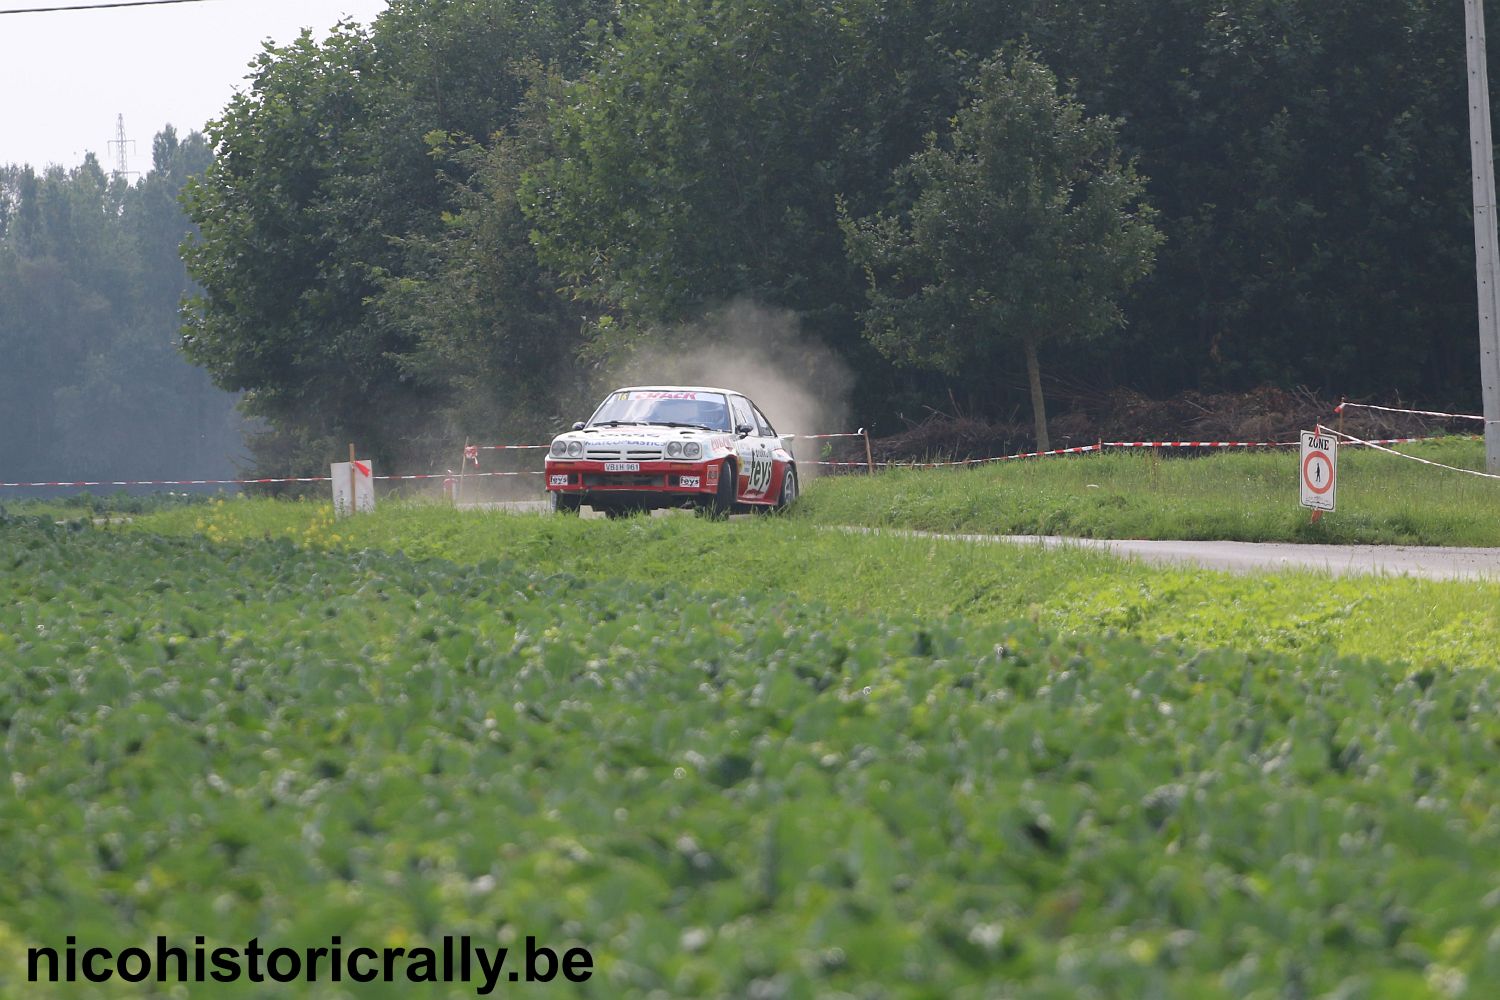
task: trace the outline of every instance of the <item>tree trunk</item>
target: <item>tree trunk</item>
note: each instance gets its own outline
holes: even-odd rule
[[[1041,384],[1040,369],[1034,340],[1028,338],[1024,343],[1024,348],[1035,427],[1037,451],[1050,451],[1050,439],[1048,435],[1045,402]]]

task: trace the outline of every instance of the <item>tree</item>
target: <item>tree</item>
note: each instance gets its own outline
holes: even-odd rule
[[[468,181],[454,179],[453,207],[440,234],[403,239],[403,273],[381,275],[382,293],[371,303],[381,323],[411,331],[416,345],[399,362],[413,382],[449,393],[441,411],[450,434],[459,438],[467,427],[504,428],[507,435],[539,435],[563,425],[563,415],[583,407],[582,391],[589,381],[576,356],[588,316],[583,305],[557,293],[563,279],[540,265],[530,238],[531,225],[520,210],[516,194],[524,172],[548,156],[547,97],[560,83],[537,67],[537,88],[524,103],[509,134],[497,136],[488,148],[473,142],[439,153],[445,159],[459,164]],[[434,145],[445,146],[447,137],[433,136]]]
[[[177,249],[191,229],[176,198],[187,178],[205,167],[212,156],[202,135],[193,133],[180,140],[170,125],[155,137],[153,169],[135,185],[107,176],[92,155],[72,171],[53,166],[40,176],[28,168],[0,169],[0,200],[9,203],[0,237],[0,394],[0,466],[18,479],[55,479],[65,476],[99,479],[227,476],[241,444],[233,397],[214,388],[202,371],[190,365],[178,350],[179,304],[191,287]]]
[[[880,351],[899,363],[957,374],[974,365],[991,366],[1001,348],[1019,347],[1025,359],[1039,450],[1050,448],[1038,348],[1097,336],[1123,323],[1119,298],[1151,269],[1161,237],[1143,200],[1144,181],[1118,151],[1117,121],[1089,116],[1072,96],[1059,90],[1055,74],[1025,51],[1012,58],[998,56],[982,65],[969,103],[956,114],[946,144],[934,134],[900,174],[915,187],[915,198],[905,217],[881,213],[858,221],[845,214],[843,226],[851,259],[864,268],[869,280],[869,307],[863,314],[867,335]]]
[[[1321,2],[1317,0],[1117,0],[1096,4],[1034,0],[1026,36],[1092,112],[1122,118],[1121,148],[1137,158],[1162,229],[1171,234],[1151,275],[1134,286],[1124,305],[1132,323],[1116,337],[1084,345],[1077,362],[1112,380],[1154,393],[1300,383],[1331,392],[1416,395],[1460,405],[1478,402],[1473,367],[1473,266],[1462,18],[1454,4],[1435,0]],[[1500,47],[1490,45],[1490,80],[1500,80]]]
[[[599,0],[561,0],[540,4],[508,0],[398,0],[368,29],[341,24],[321,44],[306,34],[289,46],[269,47],[257,58],[250,85],[208,129],[219,156],[206,176],[189,190],[187,206],[202,235],[187,248],[189,271],[204,289],[191,305],[184,336],[188,352],[222,387],[246,392],[245,408],[272,425],[255,447],[260,464],[284,470],[320,467],[341,441],[356,440],[373,458],[388,464],[417,462],[444,443],[443,415],[463,386],[414,376],[413,358],[427,350],[418,331],[380,303],[393,282],[410,276],[413,243],[440,238],[456,193],[468,180],[475,161],[446,155],[466,142],[428,143],[431,132],[482,142],[513,127],[532,61],[574,67],[581,59],[589,24],[608,8]]]
[[[903,0],[676,0],[626,6],[617,31],[601,39],[591,71],[554,104],[555,156],[529,173],[522,195],[542,260],[616,321],[593,347],[627,350],[650,331],[686,322],[709,338],[729,335],[713,325],[693,322],[739,300],[796,312],[807,339],[830,346],[863,375],[864,410],[886,409],[898,387],[887,379],[891,367],[862,339],[856,313],[863,304],[863,278],[846,258],[835,202],[840,193],[861,212],[883,205],[891,170],[907,158],[961,97],[967,47],[977,31],[1003,34],[1013,15],[950,0],[917,6]]]

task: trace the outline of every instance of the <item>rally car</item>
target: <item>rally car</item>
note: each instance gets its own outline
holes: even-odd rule
[[[655,508],[688,507],[722,515],[736,511],[785,508],[797,498],[799,482],[789,440],[778,435],[759,408],[742,394],[721,388],[640,385],[611,391],[589,419],[553,439],[546,460],[546,484],[553,510],[574,513],[586,504],[613,517]]]

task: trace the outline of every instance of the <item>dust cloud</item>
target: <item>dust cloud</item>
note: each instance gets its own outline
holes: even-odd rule
[[[769,308],[741,299],[709,312],[702,320],[663,331],[611,369],[612,383],[600,391],[631,384],[666,384],[716,386],[741,392],[756,403],[779,433],[801,435],[850,431],[848,398],[854,381],[848,369],[829,349],[802,334],[795,312]],[[797,441],[796,456],[806,464],[800,470],[805,478],[816,473],[817,442]]]

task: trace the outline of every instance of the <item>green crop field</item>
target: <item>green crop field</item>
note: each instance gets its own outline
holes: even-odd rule
[[[597,968],[589,983],[500,988],[496,995],[631,997],[1489,996],[1500,984],[1499,689],[1483,641],[1424,659],[1339,656],[1330,632],[1312,649],[1237,651],[1058,625],[1089,578],[1181,596],[1186,580],[1090,554],[959,552],[955,589],[922,599],[954,553],[926,543],[847,538],[784,520],[718,524],[675,518],[610,523],[397,507],[335,524],[315,505],[242,501],[162,512],[119,528],[0,522],[0,741],[9,779],[0,786],[0,996],[50,995],[16,979],[28,946],[60,946],[63,934],[118,950],[156,935],[308,945],[329,939],[413,947],[447,934],[590,948]],[[1493,588],[1386,581],[1393,599],[1422,594],[1495,629]],[[475,986],[320,985],[305,987],[314,996],[474,996]],[[145,995],[115,985],[57,987],[58,996]],[[839,564],[817,573],[792,557],[798,543]],[[763,584],[749,575],[789,559],[793,563]],[[809,593],[786,584],[800,573],[822,579]],[[867,586],[872,598],[850,607],[840,597]],[[912,583],[880,595],[904,565]],[[988,579],[988,597],[960,599]]]
[[[1170,639],[1197,647],[1375,656],[1418,666],[1500,664],[1500,582],[1443,582],[1368,576],[1340,578],[1309,572],[1240,576],[1187,569],[1154,568],[1095,552],[891,537],[850,536],[795,517],[716,523],[686,517],[638,518],[617,522],[448,509],[437,505],[386,504],[373,516],[335,522],[327,504],[240,500],[164,511],[138,519],[129,529],[229,540],[285,538],[307,545],[356,549],[374,547],[461,562],[495,558],[588,579],[679,583],[701,592],[789,594],[837,608],[927,621],[957,615],[972,623],[1002,623],[1025,617],[1053,630],[1093,634],[1114,629],[1151,641]]]
[[[1500,546],[1500,482],[1434,468],[1390,455],[1345,447],[1339,453],[1338,510],[1314,525],[1299,503],[1296,451],[1216,454],[1200,458],[1159,458],[1149,452],[1120,452],[1013,462],[966,469],[926,470],[894,469],[875,476],[851,475],[822,480],[805,495],[804,515],[824,523],[1023,534],[1054,534],[1106,538],[1230,539],[1249,541]],[[1484,469],[1484,445],[1479,441],[1459,438],[1400,446],[1403,452],[1459,468]]]

